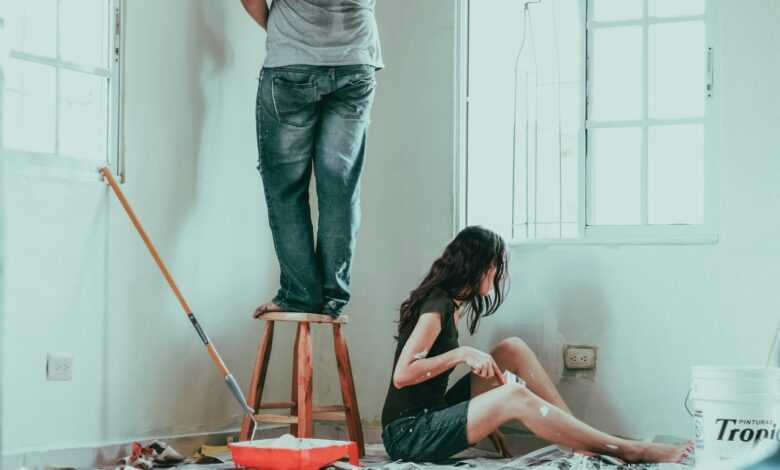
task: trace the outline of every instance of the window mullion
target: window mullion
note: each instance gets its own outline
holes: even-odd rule
[[[591,99],[590,68],[591,54],[592,56],[590,34],[591,36],[590,17],[590,0],[585,0],[584,20],[585,26],[584,31],[585,35],[584,48],[584,93],[585,97],[583,115],[584,120],[583,133],[581,140],[581,154],[583,158],[579,159],[578,168],[578,191],[579,195],[578,202],[578,237],[584,238],[587,225],[588,225],[588,187],[589,183],[588,172],[588,154],[589,150],[588,139],[588,132],[589,108]]]
[[[649,115],[648,110],[648,94],[649,50],[648,43],[649,37],[648,4],[648,0],[644,0],[643,5],[644,10],[643,14],[642,33],[643,37],[642,44],[642,66],[643,68],[641,76],[642,84],[641,88],[642,98],[642,118],[643,122],[641,135],[640,176],[640,225],[648,225],[648,137],[649,127],[647,123]]]

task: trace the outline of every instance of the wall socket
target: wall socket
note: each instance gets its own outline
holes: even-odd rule
[[[566,369],[571,370],[595,370],[597,363],[597,352],[598,348],[594,346],[580,345],[567,345],[564,349],[564,364]]]
[[[73,358],[71,354],[65,353],[50,353],[47,355],[46,372],[48,381],[68,381],[72,380],[72,372]]]

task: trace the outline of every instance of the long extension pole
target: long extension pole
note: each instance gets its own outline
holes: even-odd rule
[[[102,167],[100,172],[119,200],[160,270],[163,276],[171,288],[191,323],[205,346],[213,362],[219,370],[232,394],[250,419],[255,423],[254,411],[247,402],[237,382],[202,328],[182,294],[175,281],[140,222],[134,211],[114,178],[110,168]]]

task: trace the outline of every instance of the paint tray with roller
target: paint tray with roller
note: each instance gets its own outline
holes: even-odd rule
[[[355,442],[315,439],[301,439],[288,434],[279,438],[249,441],[229,444],[234,463],[238,466],[257,469],[280,470],[315,470],[348,456],[350,464],[359,466],[358,448]]]

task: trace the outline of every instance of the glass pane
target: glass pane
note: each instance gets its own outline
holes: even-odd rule
[[[593,129],[589,131],[588,176],[587,188],[588,196],[587,204],[589,225],[634,225],[640,223],[640,168],[641,138],[642,132],[640,128],[613,128],[609,129]]]
[[[699,117],[704,115],[706,91],[706,58],[705,25],[703,21],[652,25],[649,30],[649,69],[648,86],[649,114],[651,118],[670,118]]]
[[[57,6],[57,0],[5,0],[5,7],[7,35],[11,49],[32,54],[49,57],[56,58]]]
[[[656,17],[668,17],[692,15],[700,15],[705,13],[705,0],[648,0],[649,15]]]
[[[648,136],[648,220],[650,224],[701,224],[703,220],[703,198],[704,190],[703,163],[704,131],[703,124],[651,127]]]
[[[571,223],[576,226],[579,218],[579,184],[580,138],[582,134],[577,133],[575,134],[563,134],[561,137],[561,162],[562,198],[561,217],[564,222]]]
[[[535,207],[536,223],[545,224],[558,223],[561,219],[560,209],[561,205],[561,149],[559,135],[557,131],[550,129],[540,129],[536,158],[536,176]]]
[[[591,20],[600,21],[615,21],[640,19],[643,15],[643,0],[589,0],[588,6],[591,18]]]
[[[107,0],[61,0],[61,54],[63,60],[70,62],[102,68],[107,68],[109,28],[109,5]]]
[[[55,150],[55,118],[56,70],[52,67],[17,60],[9,59],[3,101],[3,141],[5,146],[19,150],[52,154]]]
[[[467,203],[468,223],[472,225],[479,224],[494,230],[507,238],[511,237],[512,213],[512,186],[513,182],[512,163],[512,102],[495,95],[484,93],[479,100],[470,101],[468,117],[468,155],[469,161],[467,179],[468,183],[468,199]]]
[[[92,75],[71,71],[61,70],[60,128],[60,154],[96,161],[106,161],[107,154],[107,79]]]
[[[619,120],[640,119],[642,112],[642,82],[641,78],[642,68],[642,28],[637,26],[628,27],[599,28],[592,31],[593,42],[590,61],[592,82],[589,119],[598,120]]]
[[[585,86],[583,82],[576,82],[572,83],[562,83],[560,86],[560,109],[561,129],[562,133],[568,133],[579,132],[584,128],[585,122],[584,108],[585,98]]]
[[[584,19],[585,11],[584,1],[551,2],[554,17],[552,26],[555,32],[556,40],[556,46],[555,54],[558,60],[560,71],[560,81],[565,82],[579,81],[584,83],[584,73],[585,65],[584,61],[585,23]],[[534,22],[534,34],[537,29],[536,22]]]

